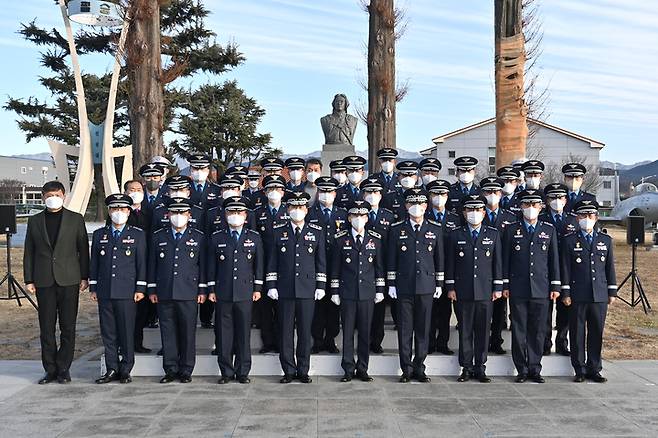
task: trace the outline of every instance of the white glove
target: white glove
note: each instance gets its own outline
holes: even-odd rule
[[[440,298],[440,297],[442,293],[442,288],[440,287],[436,287],[435,294],[434,292],[433,298],[437,299]]]
[[[341,297],[337,294],[333,294],[331,297],[331,301],[337,306],[339,306],[341,301],[340,298]]]
[[[376,293],[374,301],[376,305],[377,304],[384,300],[384,294],[382,293]]]
[[[389,286],[388,289],[388,295],[393,299],[397,299],[397,290],[395,286]]]
[[[316,289],[315,292],[315,300],[321,300],[325,295],[325,291],[322,289]]]
[[[278,300],[278,290],[275,288],[271,288],[273,289],[269,289],[267,293],[267,296],[273,300]]]

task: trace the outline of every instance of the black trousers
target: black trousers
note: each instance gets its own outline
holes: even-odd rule
[[[134,348],[135,316],[136,318],[137,304],[131,299],[103,299],[98,301],[100,328],[100,332],[104,347],[106,369],[116,371],[121,375],[125,375],[130,374],[135,362]],[[119,360],[119,348],[121,351],[121,360]]]
[[[547,329],[544,347],[549,350],[553,345],[552,338],[552,333],[553,327],[552,322],[553,309],[556,308],[556,337],[555,342],[556,348],[566,349],[568,346],[569,318],[569,307],[565,306],[558,298],[556,305],[552,300],[549,303],[547,323]]]
[[[502,331],[507,328],[507,308],[508,300],[501,297],[493,302],[491,322],[491,329],[489,343],[490,347],[497,347],[502,346],[503,342]]]
[[[340,333],[340,323],[339,319],[340,313],[340,307],[335,305],[331,300],[331,294],[326,294],[321,300],[315,301],[315,309],[312,324],[312,333],[314,345],[322,346],[334,344],[334,338]]]
[[[252,315],[252,300],[235,302],[217,301],[215,312],[215,330],[217,342],[218,362],[220,370],[222,376],[232,378],[236,376],[248,376],[251,366],[251,358],[250,339]]]
[[[456,309],[459,316],[459,363],[462,368],[477,375],[485,373],[489,341],[490,325],[494,304],[491,300],[473,301],[458,300],[456,303]]]
[[[74,356],[76,323],[78,310],[79,296],[79,285],[67,286],[54,285],[49,287],[37,288],[38,315],[39,321],[42,362],[45,372],[54,375],[68,372]],[[56,340],[56,324],[59,319],[60,338],[59,349]]]
[[[425,369],[424,361],[428,353],[430,324],[433,298],[432,294],[427,294],[423,295],[403,296],[398,295],[396,307],[398,314],[397,318],[398,332],[398,343],[400,362],[402,373],[407,375],[424,373]],[[412,341],[415,354],[412,361]]]
[[[158,311],[163,351],[163,368],[166,374],[180,374],[191,375],[194,369],[196,352],[195,346],[197,310],[198,304],[194,301],[163,300],[158,303]]]
[[[260,329],[263,346],[272,349],[279,347],[279,337],[278,312],[278,305],[277,301],[270,298],[265,294],[262,294],[262,298],[257,302],[260,303]]]
[[[592,374],[600,372],[602,368],[601,352],[602,350],[603,334],[608,305],[607,302],[581,303],[572,303],[569,313],[569,331],[571,347],[571,362],[576,374]]]
[[[134,325],[134,346],[143,346],[143,330],[148,324],[149,317],[150,305],[153,305],[148,298],[148,297],[145,293],[145,298],[136,303],[136,311]]]
[[[153,324],[158,321],[157,304],[152,303],[150,300],[146,299],[143,301],[147,302],[147,306],[148,310],[147,315],[147,324]]]
[[[204,303],[199,305],[199,320],[204,324],[210,324],[213,320],[213,313],[215,310],[215,303],[211,302],[210,300],[206,300]]]
[[[447,348],[450,336],[450,321],[452,314],[452,302],[447,298],[447,294],[445,291],[439,298],[433,300],[432,309],[432,316],[430,330],[430,343],[435,343],[433,347]]]
[[[363,373],[367,372],[369,360],[370,335],[373,313],[375,305],[373,298],[366,300],[344,300],[340,303],[343,332],[343,353],[341,365],[345,373],[351,374],[355,371]],[[356,329],[358,333],[357,354],[357,359],[356,364],[354,358],[354,333]]]
[[[371,326],[371,333],[370,340],[372,348],[381,347],[384,338],[385,332],[385,322],[386,304],[385,300],[374,305],[372,321]]]
[[[314,299],[295,299],[286,298],[278,300],[278,316],[280,339],[280,361],[284,374],[293,376],[296,375],[308,375],[310,367],[310,355],[312,338],[311,333],[311,328],[315,304]],[[295,349],[294,341],[295,329],[297,337],[297,344]]]
[[[546,328],[546,321],[549,304],[549,299],[534,299],[520,300],[510,299],[510,305],[512,324],[512,358],[518,373],[519,374],[533,375],[540,374]]]

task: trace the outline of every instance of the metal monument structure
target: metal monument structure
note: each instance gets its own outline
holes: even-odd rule
[[[120,59],[125,43],[128,27],[128,21],[117,4],[111,1],[89,0],[58,0],[66,31],[66,35],[74,74],[80,134],[79,147],[65,144],[52,140],[48,140],[54,159],[59,179],[65,184],[69,181],[68,166],[69,157],[78,157],[75,177],[65,200],[65,206],[69,209],[84,214],[91,194],[94,178],[94,164],[101,164],[104,190],[106,194],[116,193],[120,191],[115,169],[115,158],[124,157],[121,179],[122,183],[132,177],[132,152],[131,145],[113,148],[113,130],[117,91],[121,67]],[[71,23],[72,21],[86,25],[110,27],[122,26],[111,79],[105,121],[100,125],[95,125],[88,120],[83,81]]]

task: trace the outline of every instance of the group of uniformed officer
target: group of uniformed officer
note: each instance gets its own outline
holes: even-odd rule
[[[161,334],[164,375],[160,382],[190,382],[194,367],[197,314],[203,327],[214,328],[221,385],[234,380],[248,384],[251,365],[250,338],[252,324],[260,328],[264,353],[278,353],[283,373],[282,384],[297,380],[308,384],[311,353],[339,353],[335,340],[343,324],[342,381],[372,380],[368,373],[369,353],[382,353],[386,308],[389,304],[398,335],[401,382],[429,382],[424,363],[429,353],[455,354],[448,346],[453,305],[458,320],[460,380],[491,381],[485,371],[488,352],[504,354],[502,331],[507,328],[508,303],[511,320],[513,360],[518,374],[516,380],[542,382],[541,358],[551,352],[553,303],[557,303],[556,353],[570,355],[578,382],[587,378],[601,383],[601,344],[607,305],[615,300],[616,290],[611,238],[596,227],[598,207],[592,195],[581,190],[585,167],[575,162],[564,166],[565,183],[541,185],[545,165],[534,159],[499,168],[497,174],[475,183],[476,158],[459,156],[454,162],[458,181],[453,184],[439,178],[441,164],[437,158],[396,161],[397,151],[386,147],[377,153],[382,171],[367,177],[365,159],[353,155],[330,163],[330,176],[323,176],[320,160],[265,158],[260,162],[261,172],[241,166],[230,167],[216,183],[211,181],[211,158],[197,153],[189,156],[190,176],[176,175],[166,178],[167,166],[155,161],[140,168],[141,181],[127,181],[124,193],[107,196],[108,224],[94,233],[92,241],[90,290],[98,305],[107,372],[96,382],[129,381],[135,352],[145,352],[142,331],[156,312]],[[286,180],[281,174],[285,167],[290,178]],[[358,333],[355,355],[354,332]]]

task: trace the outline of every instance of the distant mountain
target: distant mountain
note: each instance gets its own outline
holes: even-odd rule
[[[52,160],[52,156],[50,152],[40,152],[42,153],[30,154],[21,154],[11,155],[14,157],[24,158],[27,159],[33,159],[50,161]]]
[[[621,192],[628,192],[631,182],[635,185],[639,184],[644,177],[646,182],[651,182],[658,185],[658,160],[655,161],[635,166],[627,170],[623,170],[619,172],[620,188]]]
[[[403,149],[398,148],[398,159],[407,160],[419,160],[422,158],[420,154],[416,152],[407,151]],[[319,158],[321,155],[321,151],[317,150],[301,156],[302,158],[307,159],[313,157]],[[368,154],[368,150],[357,150],[356,155],[367,158]],[[283,154],[283,159],[299,155],[291,154]]]
[[[600,161],[600,166],[606,168],[615,168],[620,171],[626,171],[638,166],[648,164],[652,162],[649,160],[643,161],[628,165],[620,163],[607,161],[603,160],[604,161]]]

